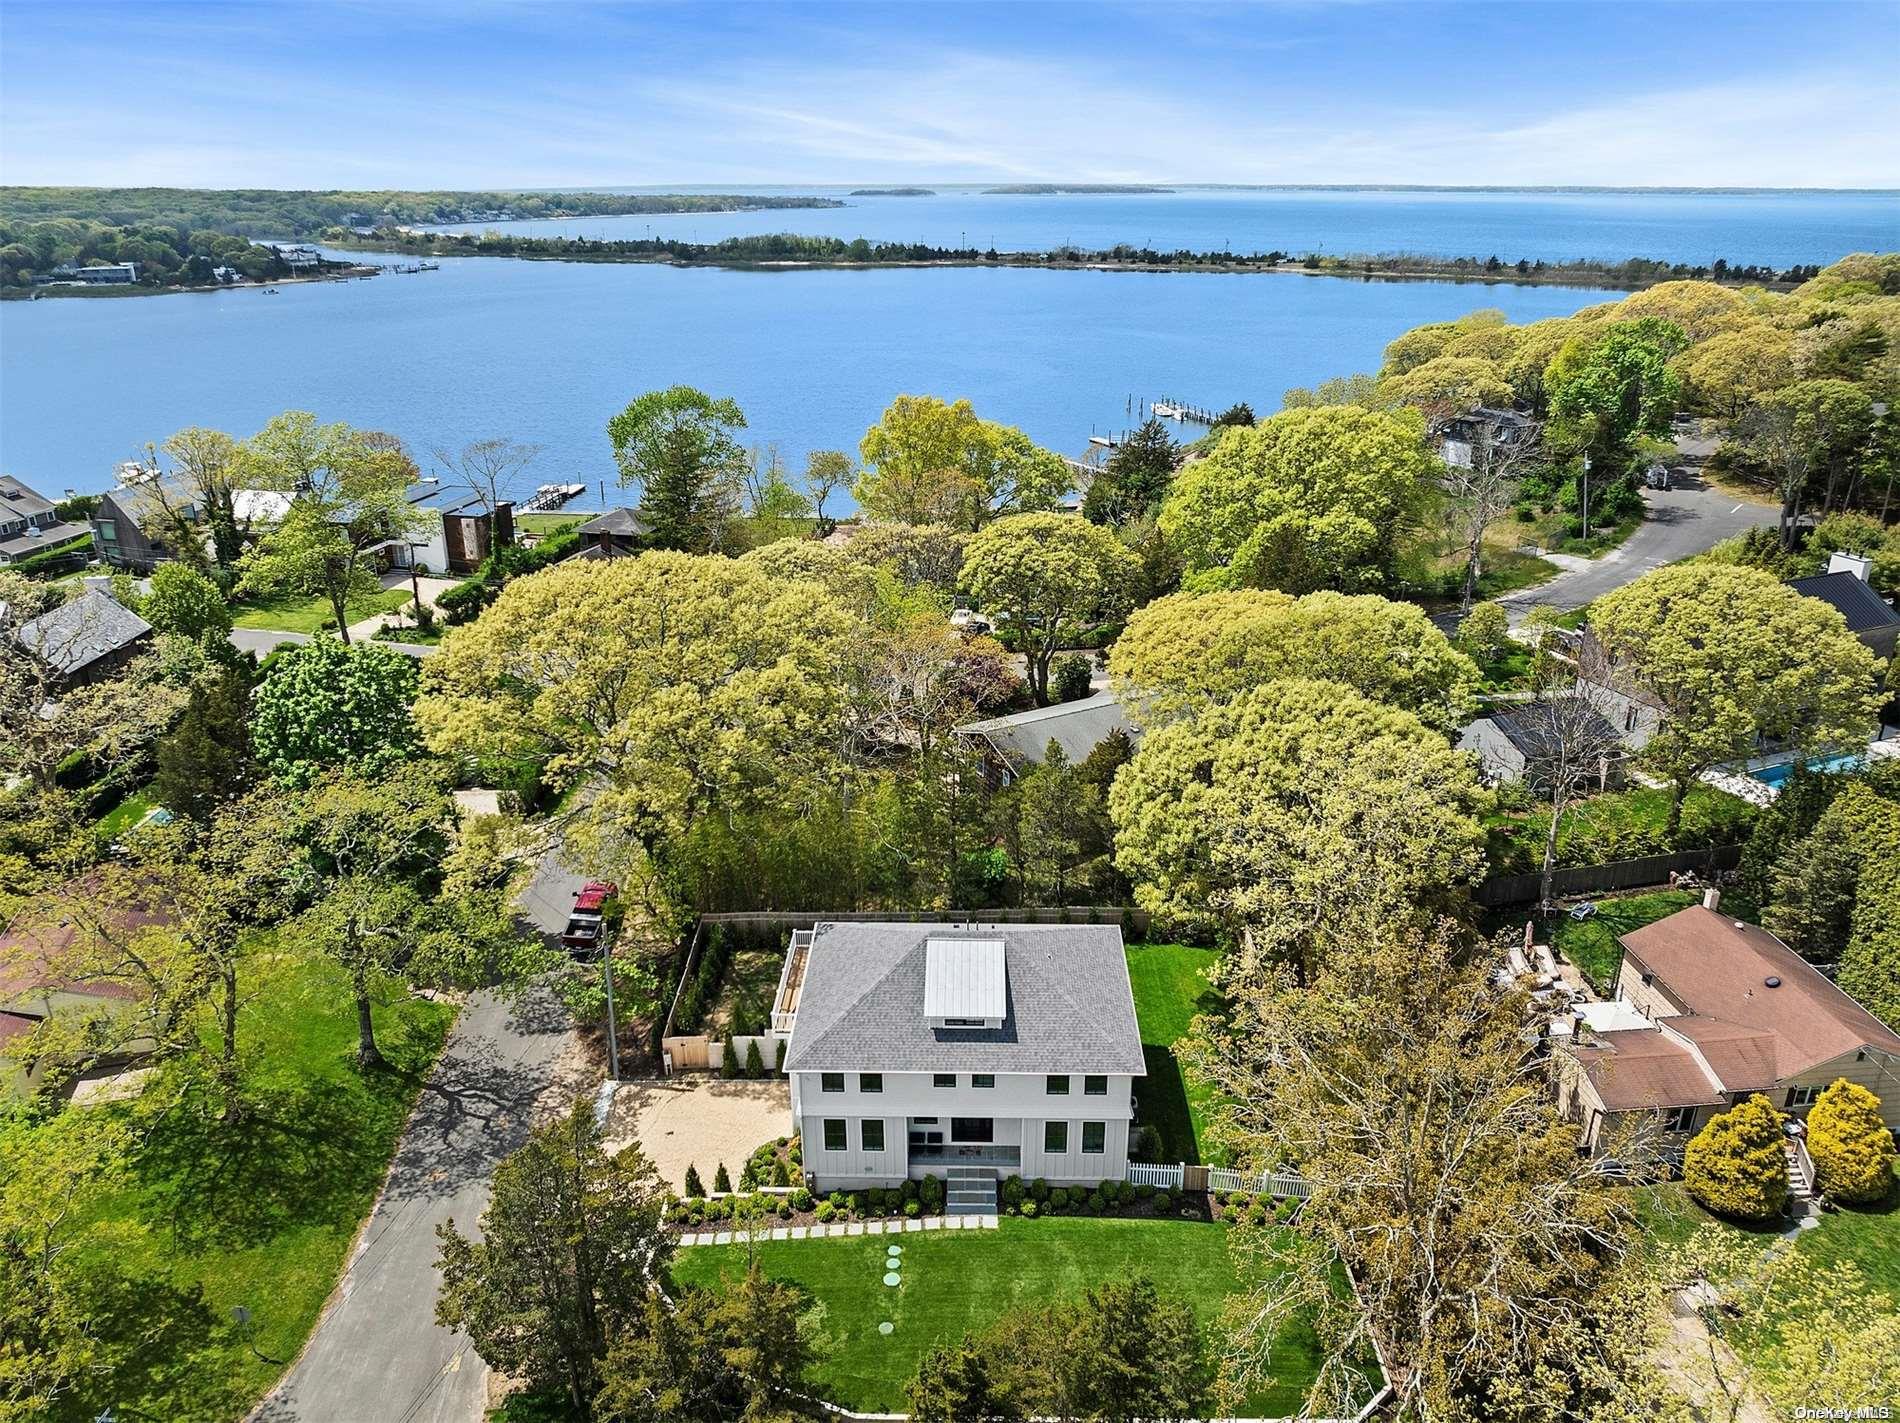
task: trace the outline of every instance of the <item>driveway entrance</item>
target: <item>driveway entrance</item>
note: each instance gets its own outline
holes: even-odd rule
[[[612,1152],[636,1141],[654,1164],[662,1179],[675,1190],[683,1189],[686,1166],[695,1165],[706,1188],[711,1190],[717,1165],[725,1163],[736,1188],[740,1173],[751,1152],[764,1142],[792,1134],[789,1085],[785,1079],[748,1080],[692,1075],[672,1078],[627,1081],[620,1084],[606,1131],[606,1147]]]

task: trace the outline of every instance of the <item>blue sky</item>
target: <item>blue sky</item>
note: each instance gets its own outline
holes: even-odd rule
[[[0,182],[214,186],[463,188],[537,186],[1028,180],[1900,187],[1900,4],[1375,4],[1145,5],[612,4],[578,0],[302,0],[295,4],[6,0],[0,6]]]

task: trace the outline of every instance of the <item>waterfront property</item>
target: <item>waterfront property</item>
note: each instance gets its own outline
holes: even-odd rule
[[[79,685],[107,675],[122,666],[151,635],[153,626],[100,590],[90,588],[75,599],[20,624],[12,633],[18,644],[45,668],[49,677],[63,686]]]
[[[57,514],[54,504],[12,476],[0,475],[0,566],[10,565],[43,551],[56,548],[86,534],[85,526],[66,522]]]
[[[500,500],[493,509],[465,488],[446,487],[437,479],[425,478],[409,489],[408,503],[423,516],[416,531],[401,539],[391,539],[372,551],[384,569],[414,567],[433,573],[470,574],[477,570],[497,544],[505,546],[514,542],[513,502]]]
[[[1802,1118],[1824,1088],[1841,1077],[1857,1082],[1879,1097],[1885,1123],[1900,1129],[1900,1038],[1770,932],[1719,913],[1719,894],[1712,890],[1705,905],[1692,906],[1621,936],[1614,1004],[1598,1008],[1615,1015],[1600,1030],[1581,1020],[1552,1057],[1559,1107],[1583,1128],[1583,1142],[1594,1150],[1609,1146],[1616,1126],[1645,1119],[1678,1146],[1715,1115],[1754,1093],[1763,1093],[1778,1110]]]
[[[203,525],[203,515],[189,487],[180,478],[128,478],[101,496],[90,518],[95,547],[103,561],[115,570],[146,573],[177,555],[177,541]],[[141,470],[139,465],[121,466],[122,477]]]
[[[791,1079],[793,1117],[803,1141],[803,1162],[818,1191],[892,1185],[934,1174],[948,1181],[952,1207],[994,1209],[996,1180],[1014,1174],[1060,1183],[1120,1180],[1125,1175],[1134,1105],[1133,1082],[1146,1072],[1120,929],[1110,926],[824,922],[796,937],[773,1017],[774,1030],[791,1032],[784,1066]]]
[[[55,268],[52,275],[52,283],[85,286],[134,285],[138,279],[138,268],[136,262],[100,263],[87,265],[65,264]]]

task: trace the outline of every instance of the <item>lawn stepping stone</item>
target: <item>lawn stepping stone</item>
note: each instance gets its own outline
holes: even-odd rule
[[[888,1336],[894,1332],[894,1325],[889,1321],[883,1321],[878,1326],[878,1332],[882,1335]]]
[[[883,1278],[883,1283],[888,1287],[898,1285],[901,1281],[901,1275],[895,1271],[888,1271]]]
[[[902,1245],[892,1244],[886,1247],[886,1254],[893,1256],[901,1255],[903,1251]]]

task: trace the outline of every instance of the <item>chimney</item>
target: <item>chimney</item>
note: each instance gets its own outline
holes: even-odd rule
[[[1826,572],[1830,574],[1841,572],[1849,573],[1865,584],[1870,578],[1871,558],[1842,551],[1837,551],[1831,554]]]
[[[1703,907],[1711,911],[1718,911],[1722,893],[1718,887],[1711,886],[1706,888],[1703,898]]]

